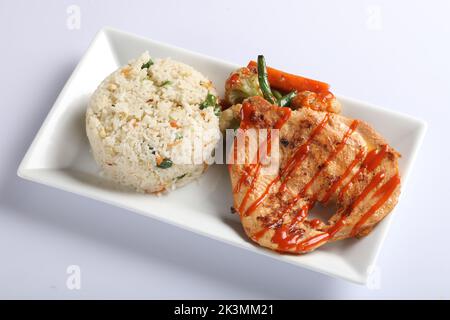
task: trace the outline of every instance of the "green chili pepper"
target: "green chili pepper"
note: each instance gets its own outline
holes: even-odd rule
[[[148,69],[152,64],[153,66],[153,62],[150,58],[149,61],[146,63],[142,65],[141,69],[147,68]]]
[[[221,107],[220,106],[217,102],[217,99],[215,95],[208,93],[206,98],[205,101],[200,104],[199,108],[202,110],[209,107],[212,107],[216,116],[220,116],[221,111]]]
[[[266,65],[265,60],[263,55],[258,55],[257,63],[258,77],[259,85],[265,99],[269,102],[273,104],[274,100],[273,95],[271,91],[268,79]]]
[[[290,106],[292,100],[296,97],[297,93],[296,91],[293,91],[283,96],[277,100],[277,104],[282,107]]]
[[[163,82],[160,86],[161,87],[165,87],[163,86],[170,85],[172,82],[170,80],[167,80]]]
[[[172,160],[168,158],[164,158],[161,163],[156,166],[163,169],[165,169],[170,168],[173,164]]]
[[[208,93],[206,98],[205,101],[200,104],[200,110],[202,110],[208,107],[215,107],[217,105],[217,101],[216,96],[212,95],[213,94]]]

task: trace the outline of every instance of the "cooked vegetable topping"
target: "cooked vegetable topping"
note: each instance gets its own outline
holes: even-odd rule
[[[158,165],[157,163],[157,167],[164,169],[170,168],[173,164],[172,160],[168,158],[164,158]]]
[[[234,105],[240,103],[247,98],[255,96],[260,96],[272,104],[275,104],[284,107],[290,106],[297,94],[307,90],[322,94],[328,94],[329,85],[323,82],[318,81],[286,73],[266,66],[264,55],[258,55],[257,62],[251,60],[247,67],[241,68],[232,73],[225,83],[225,101],[230,105]]]
[[[170,80],[167,80],[163,82],[160,86],[161,87],[168,85],[172,83]]]
[[[263,55],[258,55],[258,63],[257,67],[258,73],[258,77],[259,85],[263,94],[264,98],[269,102],[273,104],[274,103],[274,99],[270,86],[268,78],[265,60]]]
[[[220,130],[224,135],[226,129],[235,129],[239,128],[240,124],[240,118],[239,116],[241,107],[237,104],[230,107],[222,111],[219,121]]]
[[[255,96],[262,96],[258,81],[257,73],[251,71],[247,68],[240,68],[232,73],[226,82],[225,87],[225,101],[231,105],[241,103],[244,99]]]
[[[185,177],[187,174],[184,174],[179,176],[175,179],[178,180],[179,180]]]
[[[295,90],[298,92],[306,91],[310,91],[318,93],[329,92],[329,84],[319,81],[307,78],[300,76],[287,73],[270,67],[266,67],[268,79],[269,84],[270,83],[271,87],[284,92],[290,92]],[[250,61],[247,67],[251,70],[259,69],[259,63],[254,61]]]
[[[147,69],[152,65],[153,65],[154,62],[150,59],[148,59],[150,60],[146,63],[142,65],[141,69],[147,68]]]

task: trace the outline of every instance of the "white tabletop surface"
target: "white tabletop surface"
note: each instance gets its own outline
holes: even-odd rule
[[[1,72],[0,89],[2,118],[0,134],[0,298],[287,298],[450,298],[450,200],[449,148],[450,94],[450,1],[248,1],[238,0],[216,1],[163,1],[1,0],[0,5]],[[18,165],[54,101],[96,32],[107,25],[243,65],[258,53],[264,53],[270,64],[331,83],[336,93],[360,99],[424,119],[428,124],[428,131],[408,184],[403,190],[402,207],[396,213],[393,224],[380,255],[371,286],[360,286],[288,265],[184,231],[108,205],[23,180],[15,176]],[[81,290],[70,290],[66,283],[68,278],[67,268],[73,265],[81,267]]]

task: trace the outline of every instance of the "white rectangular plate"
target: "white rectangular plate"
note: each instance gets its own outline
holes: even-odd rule
[[[360,240],[347,240],[327,245],[311,253],[300,256],[278,254],[259,247],[250,242],[241,230],[239,219],[229,213],[232,197],[227,170],[224,165],[213,165],[200,180],[162,197],[122,191],[100,176],[98,168],[89,151],[89,144],[85,134],[84,117],[88,99],[99,83],[110,73],[147,50],[155,57],[169,57],[191,65],[212,80],[219,92],[223,94],[224,83],[230,72],[239,67],[216,59],[108,28],[99,32],[62,91],[19,167],[18,173],[20,177],[109,203],[192,231],[249,250],[292,264],[359,283],[366,283],[390,224],[392,213],[367,237]],[[426,123],[404,115],[343,97],[338,97],[342,104],[344,115],[368,121],[401,153],[400,166],[403,188],[406,182],[413,162],[426,130]]]

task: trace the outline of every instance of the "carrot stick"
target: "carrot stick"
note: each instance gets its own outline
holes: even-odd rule
[[[301,76],[290,74],[267,66],[268,79],[270,86],[276,89],[281,91],[288,92],[295,90],[298,92],[305,91],[310,91],[318,93],[323,93],[329,91],[329,84],[315,80],[306,78]],[[257,63],[254,61],[250,61],[247,67],[250,69],[255,70],[257,69]]]

